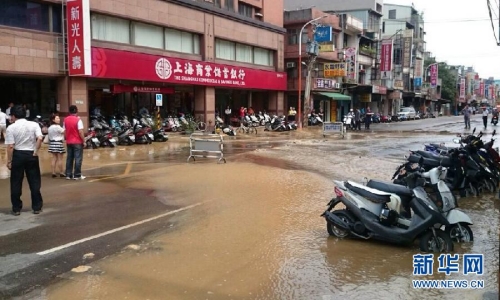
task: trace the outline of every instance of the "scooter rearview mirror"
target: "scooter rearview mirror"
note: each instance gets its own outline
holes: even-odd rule
[[[495,129],[492,134],[492,136],[495,136],[496,132],[496,129]]]
[[[472,134],[474,134],[476,130],[476,128],[474,128]]]
[[[453,141],[455,144],[459,144],[460,143],[460,139],[456,138],[454,138]]]

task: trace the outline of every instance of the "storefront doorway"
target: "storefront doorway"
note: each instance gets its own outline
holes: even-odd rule
[[[57,81],[53,78],[32,78],[14,77],[0,77],[0,89],[2,92],[2,97],[0,97],[0,106],[5,113],[9,103],[11,102],[17,105],[26,104],[30,111],[30,118],[40,115],[46,118],[52,113],[56,111],[57,87]]]

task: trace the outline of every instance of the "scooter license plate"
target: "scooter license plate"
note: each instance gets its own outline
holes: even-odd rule
[[[148,135],[150,139],[154,139],[154,135],[152,134],[148,134]]]
[[[92,138],[92,140],[91,138],[92,142],[97,143],[100,141],[96,138]]]

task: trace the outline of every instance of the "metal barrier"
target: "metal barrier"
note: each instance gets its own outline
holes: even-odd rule
[[[344,139],[345,131],[343,122],[324,122],[323,125],[323,137],[326,137],[326,135],[329,135],[340,134]]]
[[[223,153],[223,139],[222,135],[216,134],[194,133],[190,135],[190,155],[187,160],[188,163],[192,157],[194,162],[196,157],[213,158],[218,158],[218,164],[222,161],[226,162]]]

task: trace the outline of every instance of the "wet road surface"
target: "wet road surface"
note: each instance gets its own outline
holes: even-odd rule
[[[395,299],[451,299],[459,296],[468,299],[482,299],[484,293],[498,290],[498,265],[499,201],[490,195],[460,200],[460,206],[474,221],[475,242],[471,245],[456,246],[456,253],[485,253],[487,266],[485,276],[485,290],[422,291],[411,288],[412,255],[418,253],[418,247],[395,247],[369,241],[343,240],[328,237],[324,219],[318,217],[333,194],[332,179],[351,179],[359,181],[364,177],[388,180],[407,149],[421,149],[425,141],[450,142],[455,132],[462,132],[461,124],[443,124],[434,127],[436,134],[371,132],[351,133],[343,140],[336,138],[322,139],[314,128],[301,133],[269,134],[252,141],[247,137],[228,138],[225,147],[228,153],[228,164],[218,166],[214,160],[201,160],[194,164],[187,164],[187,139],[175,138],[164,144],[86,151],[84,162],[87,180],[76,182],[50,178],[46,159],[43,155],[43,192],[45,203],[44,212],[37,217],[26,210],[20,217],[9,216],[9,199],[4,194],[0,198],[0,290],[3,296],[24,294],[24,299]],[[86,273],[78,274],[67,271],[82,264],[93,267]],[[8,190],[8,180],[0,180],[2,190]],[[123,248],[132,243],[140,245],[137,250]],[[82,259],[83,255],[92,252],[96,256],[91,259]],[[436,274],[428,279],[445,279]],[[25,196],[25,207],[29,206],[29,200]],[[0,168],[0,175],[8,173]],[[463,277],[451,275],[452,279]],[[0,159],[5,159],[1,150]]]

